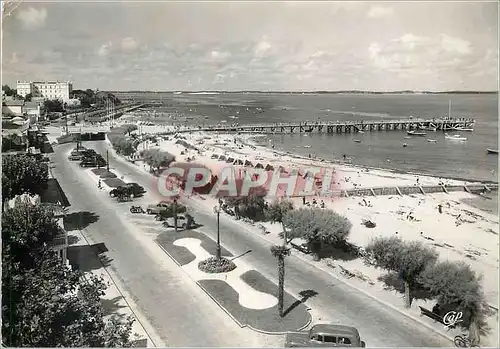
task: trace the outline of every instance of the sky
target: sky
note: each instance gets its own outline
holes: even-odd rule
[[[293,2],[243,1],[195,2],[79,2],[65,0],[57,3],[23,2],[3,21],[2,64],[3,82],[15,86],[16,80],[72,80],[76,89],[173,91],[192,90],[250,90],[273,91],[356,90],[382,91],[407,90],[471,90],[498,91],[499,2],[395,2]]]

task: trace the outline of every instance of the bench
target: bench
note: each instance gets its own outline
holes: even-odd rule
[[[439,314],[437,314],[421,306],[419,306],[419,307],[421,311],[421,316],[424,315],[450,328],[451,329],[455,328],[457,326],[453,325],[449,326],[443,322],[443,316],[442,316]]]

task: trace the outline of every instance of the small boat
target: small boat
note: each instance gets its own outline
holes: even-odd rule
[[[434,132],[437,131],[437,128],[429,127],[425,127],[427,128],[421,128],[421,130],[426,131],[430,131]]]
[[[404,139],[411,139],[411,137],[409,136],[405,136]]]
[[[229,119],[238,119],[238,117],[234,116],[228,116]]]
[[[403,145],[403,147],[407,147],[407,143],[403,143],[402,147]]]
[[[427,139],[427,142],[432,143],[437,143],[438,141],[434,139]]]
[[[353,139],[353,142],[360,143],[361,143],[361,140],[357,139]]]
[[[407,134],[411,136],[426,136],[426,133],[424,132],[408,131],[407,130]]]
[[[493,149],[489,149],[488,147],[487,152],[489,154],[498,154],[498,148],[497,150]]]
[[[312,146],[308,145],[305,145],[304,148],[310,148]]]
[[[364,134],[366,132],[362,131],[358,131],[359,134]]]
[[[472,128],[465,128],[459,127],[456,127],[452,128],[452,130],[457,131],[463,131],[472,132],[475,130]]]
[[[457,134],[453,135],[449,136],[451,135],[445,134],[445,139],[452,140],[463,141],[467,141],[467,138]]]

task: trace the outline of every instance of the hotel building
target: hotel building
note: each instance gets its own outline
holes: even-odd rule
[[[17,94],[23,97],[31,93],[33,97],[43,97],[47,99],[59,99],[65,101],[69,100],[73,89],[72,82],[46,81],[42,82],[24,81],[17,81]]]

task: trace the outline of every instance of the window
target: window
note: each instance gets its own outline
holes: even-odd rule
[[[324,336],[324,342],[329,343],[336,343],[336,337],[332,336]]]
[[[322,335],[318,335],[318,339],[317,340],[321,342],[323,342],[323,336]]]
[[[349,338],[345,337],[339,337],[338,339],[338,343],[341,344],[351,344],[351,342]]]

